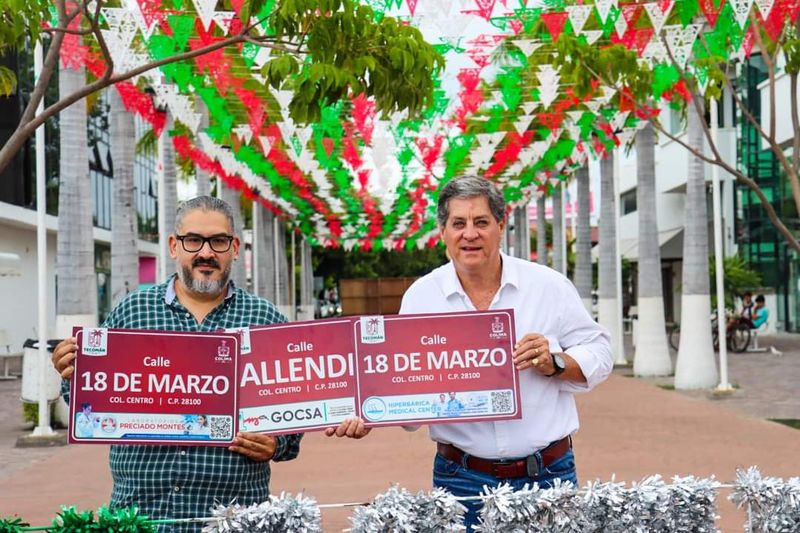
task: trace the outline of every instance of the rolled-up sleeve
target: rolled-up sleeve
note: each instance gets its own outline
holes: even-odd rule
[[[569,281],[565,280],[562,290],[563,294],[560,320],[559,343],[564,351],[576,361],[586,379],[585,383],[564,380],[560,381],[561,389],[570,392],[577,393],[590,391],[609,376],[613,368],[613,358],[610,345],[610,334],[605,328],[594,321],[584,306],[574,287]]]
[[[292,460],[298,456],[300,449],[300,442],[304,434],[289,434],[287,435],[281,435],[276,437],[276,448],[272,460],[276,462]]]

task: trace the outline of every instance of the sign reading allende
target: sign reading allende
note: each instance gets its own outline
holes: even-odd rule
[[[513,363],[514,319],[512,310],[478,312],[341,318],[244,328],[218,333],[180,333],[76,327],[79,349],[72,386],[70,442],[209,444],[229,444],[236,431],[278,434],[318,430],[337,425],[347,417],[361,417],[372,426],[513,419],[521,417],[518,375]]]
[[[320,429],[336,425],[348,417],[356,416],[357,383],[355,377],[351,319],[332,319],[250,328],[251,353],[241,357],[239,386],[240,392],[239,425],[242,431],[281,433]]]
[[[186,333],[96,328],[74,328],[73,335],[77,339],[78,349],[71,386],[69,443],[82,443],[216,445],[229,445],[234,438],[238,400],[237,375],[241,335],[228,333]]]

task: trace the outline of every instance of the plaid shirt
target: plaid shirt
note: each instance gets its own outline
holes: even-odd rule
[[[270,463],[255,462],[224,447],[145,445],[112,445],[110,451],[110,467],[113,479],[111,506],[116,508],[136,505],[142,513],[153,519],[178,519],[210,516],[209,509],[216,503],[228,505],[233,501],[245,505],[264,501],[269,497]],[[209,332],[248,325],[263,325],[286,322],[286,318],[271,303],[230,285],[227,297],[199,325],[193,316],[175,297],[173,277],[165,283],[129,294],[108,316],[102,327],[172,331],[198,331]],[[286,461],[298,456],[302,434],[276,436],[277,445],[273,461]],[[199,532],[203,524],[160,526],[159,532]]]

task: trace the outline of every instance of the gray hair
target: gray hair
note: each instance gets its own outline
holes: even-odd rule
[[[475,176],[463,176],[450,181],[441,189],[438,201],[437,212],[437,222],[442,228],[446,225],[449,215],[449,201],[454,198],[465,199],[479,197],[485,197],[488,201],[491,213],[498,223],[502,222],[505,217],[505,201],[503,195],[494,183],[486,179]]]
[[[175,221],[175,234],[179,233],[184,218],[186,214],[194,210],[211,211],[218,212],[225,215],[231,228],[232,233],[236,234],[236,229],[234,225],[233,211],[228,203],[221,199],[209,196],[199,196],[181,203],[176,210]]]

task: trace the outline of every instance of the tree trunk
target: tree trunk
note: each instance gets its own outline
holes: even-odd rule
[[[591,232],[590,225],[590,182],[588,165],[584,165],[576,174],[577,186],[577,213],[575,285],[587,309],[591,314],[592,300],[591,294],[592,288]]]
[[[687,181],[683,255],[681,313],[681,334],[675,373],[675,389],[702,389],[714,387],[718,381],[709,316],[711,305],[708,271],[708,231],[707,198],[704,175],[704,165],[702,160],[689,153]],[[700,152],[704,149],[704,134],[698,113],[688,112],[687,142]]]
[[[138,260],[137,237],[138,230],[134,194],[134,181],[133,174],[135,151],[135,125],[134,116],[126,111],[117,90],[112,87],[106,91],[110,102],[110,118],[109,122],[112,163],[113,167],[113,206],[111,236],[111,298],[113,307],[129,293],[138,289]]]
[[[278,295],[276,299],[276,303],[285,316],[291,317],[291,300],[289,294],[290,290],[289,273],[289,266],[286,246],[286,226],[284,222],[279,219],[273,219],[276,225],[277,237],[277,249],[274,256],[278,273]]]
[[[537,197],[537,263],[547,266],[548,262],[547,236],[546,227],[547,229],[546,218],[546,197],[541,192]]]
[[[162,198],[159,198],[159,208],[163,213],[160,219],[163,223],[159,229],[162,252],[165,259],[164,271],[167,278],[175,272],[174,262],[170,260],[168,237],[174,232],[175,216],[178,202],[177,197],[177,182],[174,147],[172,142],[171,131],[174,125],[173,118],[170,111],[161,139],[163,172],[162,173]]]
[[[636,141],[637,163],[637,200],[639,227],[638,244],[638,325],[636,349],[633,368],[636,376],[663,376],[671,374],[672,366],[667,343],[662,284],[660,251],[658,237],[655,178],[655,135],[652,125],[648,124],[637,132]]]
[[[563,188],[561,182],[554,190],[552,197],[553,208],[552,231],[552,236],[553,240],[552,247],[553,252],[552,257],[552,267],[566,276],[566,252],[564,244],[565,240],[564,235],[563,198]]]
[[[234,232],[243,239],[244,226],[241,208],[241,193],[222,182],[222,194],[221,198],[230,205],[233,213],[234,225]],[[244,259],[244,246],[241,247],[241,257],[233,262],[231,266],[231,278],[235,285],[246,290],[248,289],[246,267]]]
[[[211,190],[211,186],[209,174],[203,170],[199,166],[195,166],[196,184],[196,196],[210,196]],[[196,95],[195,100],[197,110],[201,115],[201,121],[199,131],[205,131],[209,124],[208,114],[208,110],[204,103],[199,95]]]
[[[256,202],[253,207],[259,211],[257,216],[258,226],[254,248],[255,268],[256,266],[258,275],[257,276],[258,284],[252,291],[259,296],[274,302],[274,266],[271,259],[273,247],[272,243],[273,235],[272,219],[274,215],[270,210],[266,208],[260,203]]]
[[[59,209],[57,241],[57,281],[58,287],[56,305],[57,312],[56,333],[58,337],[70,336],[73,325],[94,326],[97,322],[97,285],[94,263],[93,217],[91,180],[89,174],[89,161],[86,100],[82,99],[60,112],[60,162]],[[59,75],[59,93],[62,97],[80,89],[86,82],[84,69],[74,70],[61,67]]]
[[[519,206],[514,209],[514,242],[515,256],[530,262],[530,234],[528,214],[528,203]]]
[[[618,300],[617,271],[618,252],[616,239],[617,225],[615,204],[616,198],[614,179],[614,156],[610,154],[600,162],[601,180],[601,189],[600,193],[601,209],[599,224],[599,232],[598,299],[598,322],[609,330],[611,334],[612,352],[616,355],[615,360],[624,360],[624,348],[622,332],[620,328],[619,316],[622,303]]]
[[[300,298],[299,305],[300,313],[297,320],[312,320],[314,316],[313,270],[312,257],[312,247],[304,237],[300,244],[300,267],[301,272],[300,277]]]

